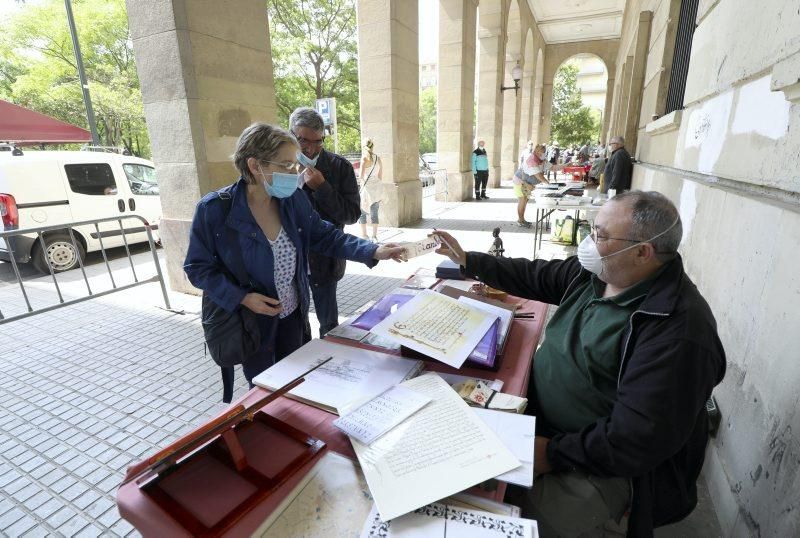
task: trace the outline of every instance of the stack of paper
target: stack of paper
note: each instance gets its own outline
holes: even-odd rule
[[[522,465],[495,478],[498,480],[528,488],[533,487],[534,470],[535,417],[486,409],[476,408],[472,411],[496,434],[501,441],[514,455]]]
[[[361,538],[443,538],[447,537],[470,538],[538,538],[538,530],[536,521],[517,517],[499,515],[493,513],[463,508],[454,505],[442,503],[432,503],[403,516],[387,521],[383,521],[376,505],[372,509],[362,529]]]
[[[307,376],[305,381],[289,392],[288,396],[334,413],[341,408],[346,408],[356,402],[364,402],[406,379],[413,377],[422,369],[422,362],[389,355],[382,353],[315,339],[300,348],[253,379],[254,384],[270,390],[275,390],[329,357],[333,359]]]
[[[423,290],[392,314],[372,328],[372,332],[445,363],[459,369],[485,335],[497,318],[496,316],[447,296],[428,290]]]
[[[495,435],[462,400],[443,379],[435,374],[426,374],[404,382],[400,385],[431,399],[430,403],[373,443],[367,446],[351,438],[354,450],[360,462],[368,484],[384,520],[389,520],[517,468],[521,464]]]

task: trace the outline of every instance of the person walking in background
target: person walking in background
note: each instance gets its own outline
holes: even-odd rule
[[[548,151],[547,159],[550,164],[553,165],[559,164],[559,160],[561,156],[561,151],[557,143],[551,146],[549,153]],[[547,173],[547,179],[550,180],[552,175],[554,180],[557,172],[551,168]]]
[[[624,147],[625,142],[624,138],[620,136],[616,136],[610,140],[609,147],[612,153],[605,167],[603,187],[602,192],[608,192],[609,189],[614,189],[618,194],[631,188],[632,178],[632,168],[633,166],[630,155]]]
[[[605,168],[606,162],[605,158],[599,153],[595,153],[593,156],[592,166],[589,172],[589,183],[595,186],[599,185],[602,173],[603,173]]]
[[[301,166],[301,185],[312,205],[322,218],[341,230],[345,225],[356,223],[361,214],[359,190],[353,167],[347,159],[324,149],[324,123],[322,117],[313,109],[301,106],[290,115],[289,126],[300,147],[297,158]],[[346,264],[344,259],[312,252],[309,256],[310,283],[316,314],[320,324],[320,337],[324,336],[328,331],[338,325],[338,307],[336,294],[338,281],[344,276]]]
[[[478,146],[473,152],[471,158],[471,168],[474,179],[475,200],[487,199],[486,188],[488,181],[488,173],[489,167],[487,154],[484,140],[478,140]]]
[[[371,241],[378,242],[377,234],[379,221],[378,216],[380,204],[382,200],[382,163],[380,157],[374,153],[374,141],[369,137],[364,146],[365,152],[362,156],[359,169],[360,180],[359,187],[361,206],[361,215],[359,219],[362,237],[368,239],[366,222],[368,214],[372,227]]]

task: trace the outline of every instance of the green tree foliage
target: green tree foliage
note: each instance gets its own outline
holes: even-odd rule
[[[588,141],[598,140],[600,127],[597,117],[590,108],[583,105],[581,91],[577,85],[577,74],[579,70],[575,64],[566,63],[560,67],[555,76],[553,87],[553,106],[551,130],[553,141],[559,143],[562,147],[576,145],[580,146]]]
[[[336,97],[339,146],[339,153],[360,152],[361,143],[358,81],[356,14],[354,0],[268,0],[268,8],[272,54],[279,121],[286,127],[292,110],[300,106],[313,106],[317,98]],[[382,141],[376,140],[376,145],[380,146]],[[331,143],[329,149],[334,150]]]
[[[419,105],[419,150],[420,154],[429,153],[435,153],[437,150],[437,87],[428,87],[420,92]]]
[[[64,4],[62,0],[44,0],[37,3],[29,3],[0,27],[0,97],[20,105],[88,129],[86,116]],[[141,95],[128,26],[124,0],[73,0],[73,10],[101,143],[110,146],[124,146],[136,155],[150,156],[149,138],[145,127]]]

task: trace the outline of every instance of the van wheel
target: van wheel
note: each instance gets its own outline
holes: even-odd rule
[[[44,273],[49,273],[48,259],[53,268],[54,272],[63,272],[78,267],[80,258],[81,262],[85,259],[85,250],[81,243],[76,239],[76,243],[74,246],[69,234],[57,233],[44,236],[44,244],[47,255],[47,261],[39,243],[34,246],[33,263],[36,269]]]

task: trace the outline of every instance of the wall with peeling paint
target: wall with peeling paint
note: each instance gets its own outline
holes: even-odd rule
[[[687,271],[712,307],[728,357],[728,373],[714,393],[724,419],[709,448],[704,473],[725,536],[800,536],[800,30],[800,4],[795,0],[700,0],[683,110],[664,116],[665,89],[669,81],[679,0],[628,1],[616,69],[633,57],[639,11],[653,12],[643,84],[635,90],[642,92],[633,188],[662,191],[679,206],[685,233],[681,248]],[[614,95],[615,109],[624,111],[626,104]]]

